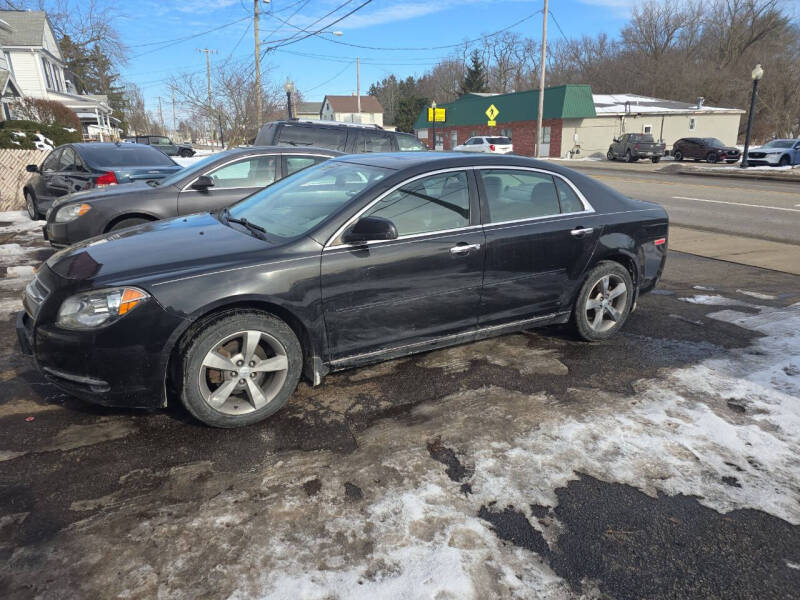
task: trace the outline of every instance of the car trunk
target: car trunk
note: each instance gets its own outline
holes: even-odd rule
[[[157,179],[161,179],[183,168],[177,165],[175,166],[148,166],[138,167],[110,168],[107,170],[115,172],[118,184]]]

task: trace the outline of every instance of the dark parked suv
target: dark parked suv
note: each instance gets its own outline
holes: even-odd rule
[[[176,143],[166,136],[148,135],[140,135],[123,138],[125,142],[149,145],[161,151],[169,156],[191,157],[197,152],[188,144],[184,144]]]
[[[737,148],[726,145],[718,139],[714,138],[681,138],[673,144],[672,154],[675,160],[679,161],[686,159],[702,160],[712,163],[723,161],[730,163],[736,163],[740,158],[740,153]]]
[[[309,146],[334,150],[350,154],[376,152],[409,151],[426,151],[427,147],[412,134],[387,131],[376,125],[369,125],[331,121],[321,121],[293,119],[271,122],[263,126],[255,140],[255,146],[291,146],[296,147]]]

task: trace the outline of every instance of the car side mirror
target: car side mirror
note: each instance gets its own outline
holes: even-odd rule
[[[620,139],[618,138],[614,138],[613,141],[615,143],[619,143]]]
[[[209,188],[214,186],[215,184],[212,178],[207,175],[200,175],[191,185],[192,189],[203,191],[207,190]]]
[[[28,164],[26,167],[26,171],[31,173],[35,173],[39,172],[39,168],[38,165],[34,164]]]
[[[396,239],[398,235],[396,227],[392,221],[381,217],[369,216],[360,219],[343,234],[342,239],[344,243],[358,243],[371,241],[388,240]]]

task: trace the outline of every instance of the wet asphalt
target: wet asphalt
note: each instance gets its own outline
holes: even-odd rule
[[[719,307],[683,303],[678,297],[699,294],[696,284],[747,300],[737,290],[746,289],[776,296],[761,303],[783,306],[800,301],[800,277],[672,252],[660,288],[643,298],[619,337],[602,344],[584,344],[573,339],[563,326],[529,331],[523,339],[524,348],[556,350],[569,376],[538,372],[528,377],[502,360],[471,360],[469,370],[434,373],[409,359],[331,375],[316,389],[303,384],[283,411],[268,421],[240,430],[215,430],[197,423],[179,405],[156,411],[110,409],[89,405],[69,397],[44,381],[28,359],[17,351],[12,318],[0,323],[0,588],[0,598],[34,598],[43,586],[59,590],[59,581],[20,581],[6,565],[24,548],[27,568],[44,559],[49,543],[78,522],[105,510],[95,499],[113,496],[120,503],[159,489],[165,507],[191,496],[194,488],[214,489],[213,475],[202,474],[188,486],[164,486],[171,469],[205,461],[224,483],[226,474],[245,474],[258,469],[266,455],[329,450],[342,462],[358,447],[357,435],[378,424],[402,429],[410,423],[413,408],[461,391],[494,385],[528,394],[546,391],[569,411],[580,411],[593,402],[592,394],[570,395],[567,388],[631,394],[638,379],[657,376],[660,370],[688,365],[746,346],[759,334],[706,317]],[[800,598],[800,570],[778,567],[787,556],[800,563],[800,527],[758,510],[742,510],[721,514],[684,495],[649,497],[633,487],[582,476],[557,491],[557,507],[531,506],[531,513],[545,521],[556,518],[564,525],[563,533],[549,546],[518,508],[498,502],[481,507],[479,515],[504,542],[525,548],[533,560],[543,560],[579,594],[587,580],[595,582],[603,597],[616,599],[707,598]],[[438,464],[463,494],[470,494],[470,471],[442,441],[433,439],[426,446],[433,464]],[[350,482],[341,492],[348,501],[357,502],[368,490]],[[302,484],[309,497],[320,491],[313,479]],[[65,586],[63,593],[46,597],[74,597]],[[0,299],[9,298],[13,292],[0,290]],[[307,474],[297,473],[298,482],[308,479]],[[744,410],[733,402],[730,411]],[[725,483],[737,486],[734,476]]]

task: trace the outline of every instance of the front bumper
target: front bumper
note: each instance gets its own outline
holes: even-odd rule
[[[166,402],[164,391],[171,336],[184,323],[182,319],[164,310],[152,297],[147,303],[111,325],[89,331],[71,331],[57,327],[48,319],[46,301],[36,321],[26,312],[20,312],[16,323],[17,337],[22,352],[32,356],[37,368],[47,380],[66,392],[85,401],[108,406],[146,408],[163,407]]]
[[[52,246],[58,248],[65,247],[70,245],[100,234],[92,219],[92,215],[85,215],[69,222],[61,223],[49,220],[43,228],[43,236],[46,241],[49,241]]]

